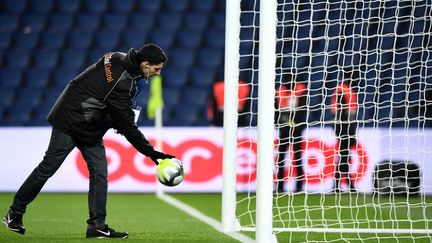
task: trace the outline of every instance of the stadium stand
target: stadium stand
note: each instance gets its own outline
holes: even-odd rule
[[[217,79],[222,79],[225,33],[225,1],[207,0],[94,0],[90,1],[78,0],[2,0],[0,6],[0,104],[0,125],[47,125],[44,117],[65,84],[85,67],[100,58],[104,53],[117,50],[126,52],[130,47],[139,48],[144,42],[153,42],[164,48],[168,55],[169,60],[162,73],[164,78],[165,120],[167,125],[207,125],[206,116],[202,114],[206,104],[200,101],[208,95],[211,84]],[[285,47],[290,46],[299,53],[307,53],[312,43],[313,58],[306,55],[295,58],[283,58],[284,65],[298,68],[299,78],[311,80],[311,86],[318,87],[322,85],[323,77],[332,82],[337,80],[337,70],[332,70],[335,66],[358,62],[359,55],[345,55],[344,61],[338,58],[339,39],[320,40],[327,30],[330,36],[339,34],[342,27],[331,20],[340,19],[340,11],[330,11],[328,17],[330,23],[326,28],[318,26],[313,30],[314,43],[300,37],[309,35],[310,9],[304,9],[294,17],[292,11],[286,11],[285,17],[278,13],[279,18],[291,19],[296,17],[300,25],[298,29],[284,30],[284,36],[289,37],[291,32],[296,31],[298,40],[294,46],[294,40],[287,40]],[[393,40],[377,43],[377,39],[372,34],[381,31],[385,34],[395,31],[393,22],[389,22],[379,27],[372,22],[369,27],[371,37],[361,43],[355,38],[347,40],[344,44],[357,52],[366,48],[372,50],[363,54],[362,59],[365,65],[374,65],[380,69],[380,62],[393,63],[395,67],[409,58],[410,63],[428,62],[422,52],[429,44],[423,36],[413,36],[409,39],[400,37],[395,43],[402,48],[400,53],[394,53]],[[389,103],[400,104],[409,96],[409,104],[416,104],[421,97],[420,88],[407,92],[403,89],[395,95],[389,96],[389,92],[382,90],[382,97],[362,96],[364,110],[360,111],[364,120],[385,116],[391,112]],[[25,97],[16,95],[20,90],[30,88],[37,90],[42,94],[29,97],[27,107]],[[321,67],[325,60],[329,68],[326,74],[318,73],[308,76],[307,68]],[[428,31],[424,19],[418,19],[412,27],[414,33]],[[245,27],[241,31],[242,39],[258,39],[258,34]],[[399,72],[405,76],[408,69],[414,78],[422,75],[419,70],[408,67],[400,67]],[[250,56],[240,58],[240,68],[248,66],[252,62],[259,63]],[[318,106],[327,100],[311,94],[311,106]],[[258,24],[252,14],[241,19],[242,23]],[[250,53],[251,48],[259,49],[256,45],[241,45],[240,52]],[[252,1],[245,1],[241,6],[245,9],[253,9]],[[241,71],[241,79],[246,79],[251,76],[250,71]],[[366,91],[377,85],[364,80]],[[381,82],[386,82],[389,73],[382,72]],[[412,14],[402,9],[398,15],[405,16]],[[399,110],[392,113],[397,116],[404,114],[404,110]],[[321,112],[316,112],[310,119],[321,117]],[[381,45],[382,53],[377,54],[376,45]],[[399,34],[407,26],[400,26],[396,30]],[[145,119],[141,119],[139,124],[151,124]],[[319,21],[319,14],[314,14],[314,21]],[[364,78],[373,80],[368,72]],[[324,116],[330,118],[328,111],[324,110]],[[327,51],[327,56],[315,54]],[[355,30],[346,29],[355,34]],[[16,105],[20,109],[12,109]],[[408,57],[408,45],[410,53]]]

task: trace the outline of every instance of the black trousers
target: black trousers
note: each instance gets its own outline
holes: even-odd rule
[[[339,149],[338,147],[339,155],[339,161],[336,166],[335,177],[335,189],[340,190],[340,182],[344,177],[347,181],[349,189],[355,189],[354,184],[349,174],[350,154],[350,148],[357,143],[356,136],[356,131],[357,125],[353,122],[336,123],[335,134],[339,142]]]
[[[302,190],[302,186],[304,179],[302,163],[302,152],[301,148],[302,138],[302,132],[305,126],[286,126],[279,129],[278,159],[277,163],[278,167],[277,172],[278,182],[277,187],[278,191],[284,191],[284,180],[285,162],[289,158],[286,158],[287,149],[290,144],[292,145],[292,149],[294,156],[294,163],[297,174],[296,181],[296,190],[297,192]]]
[[[33,171],[18,190],[13,200],[13,203],[10,208],[15,211],[21,213],[25,213],[27,205],[35,199],[48,179],[55,174],[67,156],[75,147],[79,148],[87,164],[89,171],[89,178],[90,182],[88,196],[89,218],[86,223],[91,226],[105,225],[106,212],[107,192],[108,185],[107,176],[107,161],[104,147],[102,141],[98,144],[90,146],[86,145],[76,145],[72,137],[54,128],[53,128],[48,148],[42,161]]]

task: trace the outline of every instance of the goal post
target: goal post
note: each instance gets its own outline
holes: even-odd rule
[[[224,131],[223,160],[223,182],[222,205],[222,227],[225,232],[235,231],[238,230],[237,225],[237,221],[235,213],[236,203],[236,168],[237,134],[237,126],[238,116],[237,112],[238,102],[238,94],[239,64],[239,51],[240,41],[239,37],[240,29],[240,0],[230,1],[226,0],[226,26],[230,26],[226,30],[225,41],[224,90],[224,120],[223,127]]]
[[[273,239],[273,215],[272,211],[273,201],[273,151],[274,115],[274,98],[275,70],[276,58],[275,54],[276,46],[276,0],[269,0],[267,1],[261,1],[260,6],[259,33],[259,67],[258,90],[258,109],[257,120],[258,143],[257,158],[256,203],[256,241],[260,243],[269,242],[269,239]]]
[[[273,138],[274,124],[273,120],[274,112],[273,106],[268,107],[268,103],[272,104],[274,100],[274,89],[275,71],[274,69],[276,61],[275,53],[276,29],[276,0],[261,3],[262,13],[260,33],[264,38],[260,39],[261,45],[259,51],[260,58],[259,87],[260,87],[258,97],[260,101],[258,107],[261,112],[258,113],[258,143],[257,194],[257,231],[256,236],[257,242],[268,242],[268,239],[272,239],[273,228],[272,223],[273,163],[268,163],[273,160]],[[225,74],[224,113],[223,187],[222,204],[222,223],[224,231],[231,231],[238,230],[235,214],[236,166],[237,126],[238,116],[237,112],[238,100],[239,61],[240,33],[240,0],[238,1],[227,1],[226,20]]]
[[[316,242],[401,240],[416,241],[430,241],[432,236],[432,164],[428,161],[432,152],[432,39],[432,4],[431,0],[407,1],[381,1],[313,0],[309,1],[261,0],[226,1],[225,92],[223,169],[222,220],[224,231],[254,231],[257,242],[279,241],[312,241]],[[245,81],[251,90],[249,111],[237,112],[239,80]],[[248,124],[237,125],[239,116],[250,117]]]

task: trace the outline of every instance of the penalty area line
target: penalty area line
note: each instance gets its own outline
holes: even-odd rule
[[[237,232],[224,232],[222,229],[222,224],[218,221],[200,212],[194,208],[168,195],[162,192],[158,192],[157,197],[161,200],[181,210],[193,217],[207,224],[212,227],[218,231],[231,237],[242,242],[255,242],[253,239],[247,236]]]

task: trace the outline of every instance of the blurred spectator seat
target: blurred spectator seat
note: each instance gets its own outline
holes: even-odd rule
[[[245,69],[250,68],[251,62],[251,58],[247,56],[244,56],[240,58],[239,64],[239,68],[241,69]]]
[[[55,32],[65,32],[70,30],[74,23],[74,19],[72,14],[64,13],[53,13],[48,16],[49,19],[48,22],[47,30]]]
[[[3,32],[0,36],[0,50],[4,50],[8,49],[9,45],[10,47],[10,42],[12,34],[8,32],[4,33]]]
[[[23,104],[28,106],[30,107],[34,107],[38,105],[42,98],[42,89],[40,88],[31,87],[28,87],[21,89],[16,93],[16,97],[15,101],[12,105],[19,105]]]
[[[82,50],[89,48],[92,43],[93,39],[93,32],[89,31],[78,31],[76,32],[72,32],[68,33],[67,40],[67,45],[66,45],[69,49],[73,49]]]
[[[1,96],[0,103],[0,108],[3,108],[9,106],[14,100],[14,96],[15,96],[14,92],[15,88],[9,88],[1,87],[0,85],[0,98]]]
[[[193,104],[196,106],[202,107],[206,107],[208,100],[208,93],[210,89],[210,86],[202,88],[190,87],[184,88],[182,91],[183,102],[189,104]]]
[[[182,30],[177,32],[177,41],[176,43],[180,46],[178,47],[188,48],[192,48],[194,49],[200,47],[202,36],[201,31],[195,30]]]
[[[223,63],[223,59],[224,49],[222,48],[203,48],[198,51],[198,60],[199,64],[206,67],[215,68],[217,67]]]
[[[50,77],[51,69],[47,68],[29,68],[31,69],[27,69],[24,71],[25,85],[26,88],[30,88],[36,90],[41,90],[46,87],[47,87],[50,80]]]
[[[19,87],[22,82],[22,70],[19,68],[3,68],[1,69],[0,70],[0,84],[1,90],[5,88],[8,89],[14,89]]]
[[[5,119],[1,121],[1,125],[6,126],[21,126],[26,125],[26,123],[30,121],[32,114],[32,107],[28,106],[29,105],[24,103],[20,103],[18,104],[12,104],[8,107],[6,108],[4,113],[5,115]]]
[[[27,104],[25,103],[14,103],[5,109],[6,119],[6,120],[1,122],[5,122],[7,123],[2,125],[13,126],[22,126],[27,125],[27,123],[31,121],[32,113],[33,108]]]
[[[205,42],[207,45],[207,47],[216,48],[224,48],[225,40],[224,32],[223,30],[211,29],[209,30],[208,30],[205,36]]]
[[[60,55],[60,67],[76,68],[80,68],[85,64],[86,60],[86,52],[73,49],[69,49],[67,50],[63,50]]]
[[[134,30],[127,30],[126,32],[125,30],[121,36],[121,44],[122,42],[123,46],[126,46],[128,50],[133,47],[136,48],[138,48],[143,45],[144,42],[145,44],[147,37],[147,32],[138,32]]]
[[[54,4],[54,0],[29,0],[30,8],[31,12],[45,14],[49,13],[53,8]]]
[[[84,1],[82,2],[83,6],[83,10],[87,12],[92,13],[98,14],[103,13],[107,10],[108,6],[108,0],[93,0],[89,1]]]
[[[99,28],[100,22],[100,15],[93,14],[89,13],[80,13],[76,15],[75,20],[75,30],[82,31],[95,31]],[[92,1],[88,2],[91,3],[91,2]]]
[[[170,63],[178,67],[182,67],[187,68],[191,67],[194,65],[195,55],[195,50],[186,48],[177,48],[173,50],[172,49],[171,54]]]
[[[62,92],[64,88],[65,87],[51,87],[43,89],[42,101],[42,103],[40,106],[46,105],[44,106],[52,107]]]
[[[189,0],[165,0],[164,3],[164,10],[168,12],[177,13],[181,13],[185,12],[186,9],[187,11]]]
[[[211,89],[212,84],[213,84],[216,79],[215,74],[215,69],[212,69],[207,67],[199,66],[195,66],[194,70],[191,73],[191,79],[190,77],[191,85],[194,87],[202,88],[207,89]]]
[[[59,88],[57,89],[62,89],[78,74],[80,70],[76,68],[66,67],[62,67],[52,70],[51,80],[52,79],[54,87]]]
[[[39,37],[39,34],[37,33],[30,33],[28,34],[19,32],[14,35],[15,44],[14,48],[16,49],[20,49],[28,51],[33,49],[37,46]]]
[[[44,102],[42,104],[33,108],[33,115],[32,120],[31,120],[29,125],[36,126],[48,126],[49,124],[47,120],[47,116],[53,104],[50,105]]]
[[[183,126],[192,126],[196,122],[199,112],[199,107],[192,104],[186,103],[181,103],[176,106],[176,108],[172,110],[173,112],[173,117],[171,120],[172,122],[168,125]]]
[[[196,13],[190,12],[184,16],[184,25],[185,29],[188,29],[200,31],[204,30],[207,26],[208,22],[208,15],[206,14],[200,13]],[[205,1],[199,1],[202,2],[207,2]]]
[[[23,50],[11,50],[6,53],[6,63],[8,67],[21,68],[25,68],[30,62],[30,52]]]
[[[124,14],[112,13],[105,13],[102,18],[103,20],[103,30],[108,31],[120,31],[124,29],[127,23],[127,18],[128,16]]]
[[[111,52],[111,50],[106,51],[108,50],[101,48],[96,48],[98,49],[93,49],[88,52],[88,56],[87,58],[90,64],[97,62],[105,53]]]
[[[244,40],[244,42],[248,41],[252,41],[258,39],[258,33],[259,31],[253,28],[242,28],[240,31],[240,39],[243,40]]]
[[[220,30],[224,30],[225,28],[225,12],[215,12],[210,15],[210,23],[211,27],[212,27],[216,28]]]
[[[6,32],[11,32],[16,30],[18,26],[19,22],[20,19],[18,14],[14,14],[6,13],[2,12],[0,15],[0,33],[2,33],[2,35]]]
[[[27,7],[27,1],[25,0],[3,0],[2,3],[2,15],[5,11],[5,13],[15,13],[19,14],[25,11]]]
[[[5,50],[9,48],[11,37],[12,39],[12,34],[8,32],[9,33],[2,33],[0,36],[0,51],[3,50]]]
[[[156,43],[169,54],[168,49],[170,49],[174,42],[175,32],[175,31],[160,30],[156,30],[150,35],[150,39],[152,43]]]
[[[180,98],[180,93],[181,91],[177,88],[165,88],[164,86],[163,90],[164,106],[164,110],[167,106],[168,109],[175,107],[179,102]]]
[[[163,81],[164,87],[171,88],[181,88],[187,84],[188,80],[188,72],[189,70],[182,67],[168,66],[167,65],[162,72]]]
[[[40,42],[41,49],[48,50],[59,50],[63,48],[65,41],[65,33],[63,32],[45,32],[41,34],[39,44]]]
[[[155,20],[154,15],[150,13],[146,14],[138,13],[134,13],[130,16],[130,20],[129,29],[134,30],[138,32],[146,32],[152,30]]]
[[[119,42],[119,34],[118,32],[110,31],[102,31],[97,34],[96,34],[94,39],[95,43],[95,45],[94,46],[101,49],[105,49],[111,51],[117,51],[114,49],[116,49]]]
[[[22,29],[25,33],[38,32],[42,31],[45,27],[46,17],[46,15],[42,14],[26,14],[21,17],[21,27]]]
[[[56,1],[57,5],[57,9],[61,11],[59,12],[70,13],[74,13],[79,11],[81,1],[79,0],[58,0]]]
[[[112,0],[111,3],[111,10],[114,12],[122,13],[123,14],[127,14],[133,11],[135,3],[135,0]]]
[[[158,0],[147,0],[145,1],[138,1],[138,12],[151,13],[156,13],[159,11],[160,7],[162,1]]]
[[[167,120],[168,122],[172,120],[172,111],[171,107],[170,107],[166,105],[165,105],[162,111],[163,120],[163,124],[166,125],[167,125]],[[147,126],[154,126],[154,121],[153,124]]]
[[[193,11],[202,13],[206,13],[211,12],[214,10],[215,6],[215,0],[204,0],[206,1],[200,0],[192,0],[191,6]]]
[[[56,50],[51,50],[41,49],[43,50],[38,50],[32,53],[32,61],[33,67],[42,68],[52,68],[56,67],[58,59],[58,53],[60,53]]]
[[[157,24],[158,30],[165,31],[175,31],[179,29],[182,25],[182,20],[183,14],[179,13],[173,13],[163,12],[156,15],[157,20]]]

